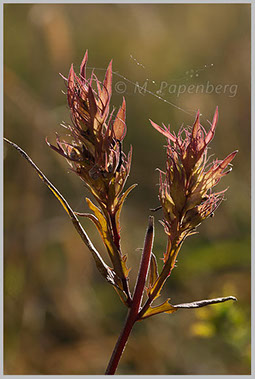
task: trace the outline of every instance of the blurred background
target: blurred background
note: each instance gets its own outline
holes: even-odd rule
[[[233,163],[233,172],[223,179],[217,189],[229,188],[223,202],[213,218],[207,219],[199,229],[199,234],[187,239],[178,258],[178,264],[162,293],[162,300],[170,297],[173,304],[220,296],[235,295],[239,300],[196,310],[181,310],[172,315],[158,315],[135,326],[118,369],[118,374],[213,374],[250,374],[250,5],[232,4],[203,4],[199,5],[153,4],[148,5],[90,4],[4,4],[4,11],[4,135],[21,146],[32,158],[77,211],[86,211],[85,198],[88,194],[80,180],[71,173],[65,160],[48,148],[45,142],[46,135],[53,143],[55,130],[64,135],[60,122],[70,120],[65,95],[65,83],[58,72],[66,76],[72,62],[77,70],[87,48],[89,52],[88,73],[93,69],[102,81],[108,62],[113,58],[113,87],[112,106],[119,108],[124,94],[127,104],[127,134],[124,145],[126,153],[132,143],[134,153],[131,173],[127,184],[140,183],[126,201],[122,215],[122,249],[128,256],[131,288],[137,272],[146,226],[150,208],[158,207],[158,174],[156,168],[164,169],[165,153],[165,139],[150,126],[149,118],[158,123],[170,123],[172,130],[177,131],[181,125],[192,125],[197,108],[202,112],[201,122],[207,129],[218,104],[220,115],[215,138],[211,144],[211,153],[222,159],[235,149],[240,150]],[[4,374],[103,374],[124,321],[126,310],[113,289],[99,275],[88,250],[82,243],[60,205],[31,168],[11,147],[5,145],[4,153],[5,171],[5,193],[4,323]],[[166,240],[162,227],[158,222],[163,215],[159,211],[155,213],[156,229],[154,252],[159,258],[163,256]],[[107,259],[96,230],[89,220],[81,221],[97,247]],[[180,94],[177,89],[200,84],[205,90],[187,90]],[[136,84],[148,89],[139,92]]]

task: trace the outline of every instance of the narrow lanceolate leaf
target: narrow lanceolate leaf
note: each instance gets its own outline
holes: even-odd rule
[[[106,72],[101,95],[101,96],[102,101],[105,107],[109,102],[112,92],[112,61],[110,61],[109,65]]]
[[[125,200],[129,194],[137,185],[138,184],[133,184],[122,194],[118,202],[118,205],[116,206],[117,210],[116,215],[116,224],[118,233],[120,233],[120,214]]]
[[[200,126],[200,111],[198,110],[196,117],[195,122],[192,129],[192,138],[195,139],[197,135],[198,130]]]
[[[218,120],[218,107],[217,105],[216,109],[213,119],[213,121],[211,127],[211,128],[207,134],[204,141],[205,145],[208,145],[211,140],[213,139],[215,132],[216,127]]]
[[[92,123],[97,112],[97,106],[93,92],[92,88],[90,87],[92,86],[89,86],[88,91],[88,97],[90,109],[90,116],[92,120]]]
[[[127,300],[127,296],[123,289],[123,285],[121,280],[120,279],[116,274],[114,277],[114,283],[111,283],[114,285],[115,289],[121,300],[125,305],[128,305]],[[76,215],[80,217],[85,217],[90,219],[95,225],[103,241],[105,243],[103,235],[102,228],[96,216],[92,214],[87,213],[83,213],[75,212]],[[124,259],[123,265],[125,265],[125,261]],[[130,270],[126,269],[128,273],[128,271]],[[125,274],[125,269],[124,272]]]
[[[117,140],[122,141],[124,138],[126,134],[126,130],[127,128],[125,123],[126,111],[126,106],[125,99],[123,96],[123,101],[122,105],[119,110],[117,114],[116,118],[113,125],[113,130],[114,136]]]
[[[235,151],[231,153],[220,163],[219,167],[219,171],[222,172],[230,163],[234,158],[238,152],[238,150],[235,150]]]
[[[116,252],[113,248],[113,243],[112,243],[110,234],[108,228],[107,222],[105,218],[105,217],[101,211],[90,199],[86,198],[86,201],[89,207],[94,213],[94,215],[90,215],[86,216],[92,220],[96,226],[106,247],[112,261],[114,263]]]
[[[173,142],[176,142],[176,139],[170,132],[166,127],[164,124],[164,129],[162,128],[157,124],[151,120],[150,121],[152,126],[158,131]]]
[[[166,278],[159,284],[161,278],[159,275],[158,277],[152,286],[148,290],[148,296],[153,297],[153,301],[154,300],[161,296],[161,291],[163,287],[166,280]]]
[[[74,73],[73,64],[72,64],[69,72],[68,79],[67,97],[68,103],[70,108],[71,107],[72,107],[73,102],[73,98],[74,82]]]
[[[227,297],[223,297],[205,300],[197,301],[189,303],[185,303],[172,306],[177,309],[183,308],[184,309],[189,309],[198,308],[214,304],[225,302],[230,300],[237,301],[237,298],[233,296],[229,296]]]
[[[108,229],[108,225],[106,220],[100,209],[95,205],[93,203],[90,199],[86,198],[87,203],[89,207],[94,213],[95,217],[90,218],[95,224],[100,234],[108,252],[110,258],[114,267],[114,269],[118,277],[122,279],[128,276],[128,272],[125,260],[123,260],[113,241],[111,234]]]
[[[148,310],[144,313],[140,319],[144,319],[160,313],[166,313],[170,314],[178,310],[179,309],[191,309],[198,308],[214,304],[225,302],[230,300],[237,301],[236,297],[231,296],[227,296],[229,297],[224,297],[206,300],[196,301],[197,302],[186,303],[175,305],[171,305],[169,302],[170,299],[166,300],[165,302],[158,306],[152,307],[152,306],[148,308]]]
[[[170,314],[178,310],[177,309],[169,303],[170,298],[169,300],[168,298],[165,302],[158,306],[153,306],[155,307],[150,306],[146,312],[145,312],[141,318],[142,319],[144,319],[152,316],[158,314],[162,313],[166,313]]]
[[[97,267],[102,276],[109,282],[113,285],[115,285],[115,273],[107,266],[98,252],[90,240],[88,236],[83,228],[80,223],[77,217],[67,201],[63,196],[53,185],[49,180],[41,171],[32,160],[19,146],[5,138],[4,137],[4,141],[8,143],[18,151],[29,163],[37,173],[40,178],[52,192],[61,204],[65,210],[72,222],[75,228],[84,242],[91,252],[94,259]]]
[[[90,209],[94,212],[95,216],[94,215],[95,220],[98,220],[95,223],[99,230],[102,235],[102,239],[106,238],[108,231],[107,226],[107,222],[104,216],[99,208],[88,198],[86,198],[86,201]]]
[[[149,283],[149,288],[151,288],[153,286],[157,279],[159,274],[158,275],[158,270],[156,256],[152,253],[151,252],[151,257],[149,271],[149,280],[148,285]]]
[[[86,66],[88,58],[88,51],[87,49],[81,64],[80,67],[80,74],[82,79],[86,79]]]

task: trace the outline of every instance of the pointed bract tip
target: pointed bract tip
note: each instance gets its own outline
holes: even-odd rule
[[[103,85],[105,89],[108,93],[108,100],[110,96],[111,98],[112,88],[112,60],[111,60],[106,71],[104,80]]]
[[[67,78],[61,73],[58,74],[65,80],[67,80]]]
[[[69,71],[68,79],[69,83],[71,81],[73,81],[74,77],[74,68],[72,63]]]
[[[172,142],[176,142],[176,137],[173,136],[167,129],[165,130],[151,120],[149,118],[149,120],[151,124],[156,130],[162,134],[167,138],[171,140]]]
[[[112,65],[113,61],[112,58],[108,65],[106,72],[106,75],[108,72],[112,73]]]
[[[218,106],[216,106],[216,108],[213,119],[213,125],[216,124],[217,124],[218,120],[219,113],[218,110]]]
[[[197,124],[195,123],[199,122],[200,116],[200,111],[198,108],[196,115],[194,124]]]
[[[192,137],[195,138],[196,138],[200,125],[200,111],[198,108],[198,111],[197,111],[195,120],[192,131]]]
[[[211,127],[205,138],[205,145],[208,145],[212,140],[214,136],[216,127],[218,120],[218,107],[217,105],[214,115],[213,120],[211,126]]]
[[[86,77],[86,66],[88,58],[88,50],[86,50],[84,57],[80,66],[80,74],[83,79],[87,78]]]
[[[232,153],[230,153],[228,157],[231,157],[231,160],[235,158],[235,157],[238,152],[238,150],[233,151]]]

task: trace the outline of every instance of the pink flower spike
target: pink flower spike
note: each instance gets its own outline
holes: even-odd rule
[[[216,125],[218,121],[218,107],[217,105],[213,119],[213,121],[211,127],[211,128],[206,136],[204,141],[206,146],[207,145],[208,145],[211,140],[213,139],[215,131]]]
[[[149,122],[150,121],[152,126],[159,132],[165,136],[165,137],[169,139],[173,142],[175,143],[176,141],[176,137],[175,137],[167,130],[162,129],[162,128],[151,120],[149,118]]]

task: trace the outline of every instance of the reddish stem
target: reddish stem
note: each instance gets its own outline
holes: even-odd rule
[[[127,342],[129,336],[135,322],[139,319],[138,316],[142,299],[147,275],[150,262],[151,253],[152,249],[154,236],[153,217],[150,216],[144,244],[143,252],[140,264],[140,267],[135,288],[131,307],[123,329],[120,335],[113,351],[112,355],[105,373],[107,375],[113,375],[115,372]]]
[[[136,320],[131,312],[131,309],[130,309],[126,322],[122,331],[115,346],[111,357],[106,370],[105,375],[114,375],[120,359],[122,355],[132,328]]]
[[[150,216],[144,244],[143,252],[140,264],[139,274],[138,275],[136,284],[133,297],[133,301],[131,309],[136,315],[137,316],[139,311],[143,295],[144,288],[150,262],[152,247],[153,246],[154,232],[153,222],[154,218]]]

